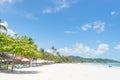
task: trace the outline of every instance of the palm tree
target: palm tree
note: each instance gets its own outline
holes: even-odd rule
[[[40,52],[44,53],[45,52],[44,48],[40,48]]]
[[[55,54],[57,50],[53,45],[51,48],[53,54]]]
[[[2,29],[3,30],[7,32],[7,28],[2,24],[2,20],[0,18],[0,34]]]

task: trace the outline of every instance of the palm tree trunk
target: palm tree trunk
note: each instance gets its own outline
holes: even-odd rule
[[[1,69],[2,60],[0,60],[0,67]]]
[[[7,71],[8,69],[9,63],[9,59],[7,59]]]
[[[12,65],[11,72],[13,72],[15,60],[15,55],[14,53],[13,62],[12,60]]]
[[[32,67],[32,60],[34,59],[30,58],[30,67]]]

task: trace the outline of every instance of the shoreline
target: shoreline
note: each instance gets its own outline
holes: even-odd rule
[[[36,67],[25,68],[14,70],[17,72],[15,73],[8,73],[0,72],[0,80],[9,80],[7,79],[14,80],[120,80],[119,73],[120,75],[120,68],[115,68],[113,67],[111,68],[103,66],[95,65],[89,64],[91,65],[84,63],[86,64],[82,63],[64,63],[60,64],[57,64],[47,65]]]

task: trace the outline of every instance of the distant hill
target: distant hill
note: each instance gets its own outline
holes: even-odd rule
[[[72,62],[81,62],[94,63],[120,63],[120,61],[112,60],[113,59],[108,59],[96,58],[85,58],[78,56],[69,56],[69,58],[71,61]]]

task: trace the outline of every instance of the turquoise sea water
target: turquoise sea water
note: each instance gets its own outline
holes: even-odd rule
[[[104,63],[106,64],[102,64],[110,67],[120,67],[120,63]]]
[[[95,65],[100,65],[108,67],[120,67],[120,63],[95,63]]]
[[[86,63],[90,65],[95,65],[108,67],[119,67],[120,69],[120,63]]]

